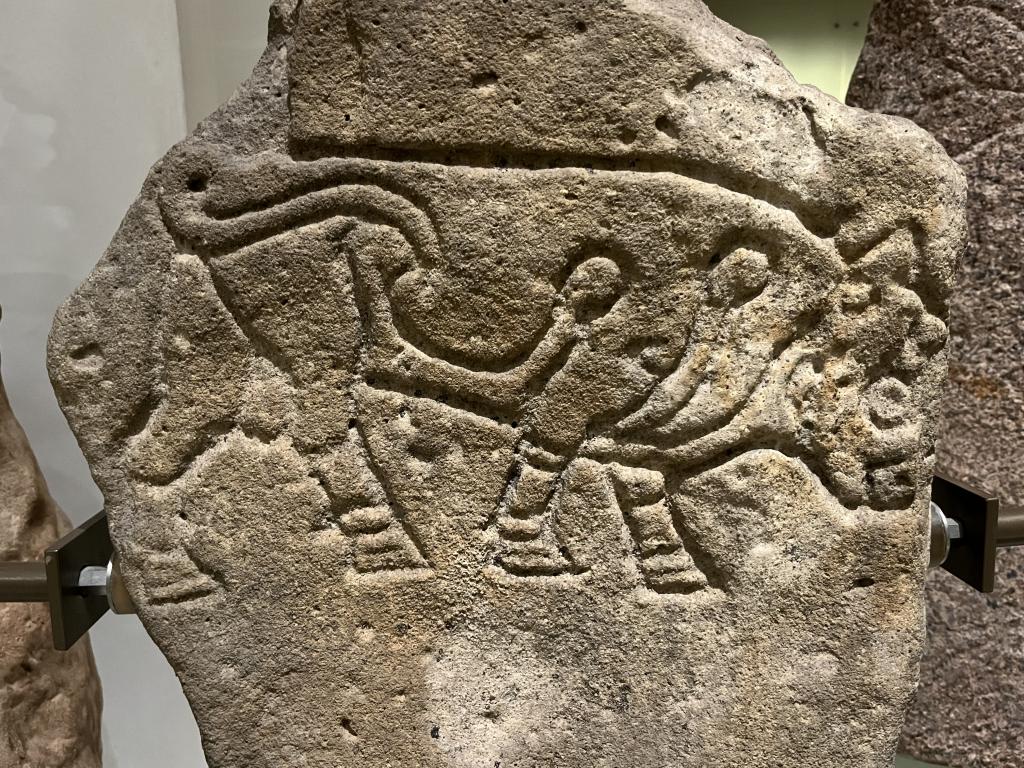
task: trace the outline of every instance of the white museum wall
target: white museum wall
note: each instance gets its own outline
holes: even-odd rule
[[[99,510],[102,500],[52,394],[44,364],[46,338],[54,311],[97,262],[152,163],[185,133],[181,68],[174,0],[0,0],[0,223],[0,347],[4,376],[15,412],[25,428],[56,499],[76,523]],[[190,768],[204,765],[197,729],[175,676],[136,618],[107,616],[90,632],[104,689],[104,753],[107,768]]]
[[[45,341],[54,309],[93,267],[139,188],[149,166],[228,96],[249,71],[264,47],[268,0],[0,0],[0,149],[0,304],[5,312],[0,327],[3,372],[15,410],[24,425],[57,500],[78,523],[98,508],[102,501],[56,403],[45,372]],[[104,739],[106,768],[200,768],[205,767],[196,726],[173,673],[134,617],[107,617],[91,633],[104,688]],[[768,4],[746,0],[709,0],[712,9],[732,24],[765,38],[798,78],[842,99],[860,49],[872,0],[774,0]]]
[[[239,83],[247,78],[265,46],[270,0],[176,0],[181,48],[187,125],[189,130],[228,99]]]

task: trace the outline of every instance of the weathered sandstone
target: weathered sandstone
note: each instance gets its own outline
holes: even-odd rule
[[[156,165],[102,262],[55,319],[50,362],[55,387],[105,495],[129,586],[147,628],[175,667],[196,713],[211,766],[750,766],[887,767],[915,684],[922,643],[926,516],[936,400],[945,380],[946,309],[964,234],[962,176],[930,137],[907,122],[853,110],[794,82],[764,45],[715,19],[700,2],[309,1],[273,7],[269,49],[237,95]]]

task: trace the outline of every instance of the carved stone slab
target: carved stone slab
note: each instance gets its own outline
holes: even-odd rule
[[[763,44],[716,20],[700,2],[311,1],[274,6],[268,52],[234,98],[156,166],[103,261],[56,318],[50,362],[54,383],[106,496],[115,536],[142,619],[177,670],[197,716],[211,766],[889,766],[921,653],[926,511],[935,398],[945,378],[946,303],[964,232],[962,177],[931,138],[907,123],[850,109],[794,82]]]
[[[1006,0],[970,3],[947,0],[901,0],[880,3],[875,12],[850,93],[851,103],[910,118],[934,134],[968,174],[971,240],[958,275],[958,291],[952,305],[950,381],[939,414],[938,463],[949,474],[1000,495],[1007,506],[1024,506],[1024,259],[1024,197],[1024,129],[1019,122],[1024,103],[1024,4]],[[973,592],[942,571],[931,577],[928,591],[930,648],[924,663],[923,683],[906,725],[905,746],[911,753],[946,764],[1016,768],[1024,756],[1024,579],[1024,552],[1006,549],[999,554],[996,593],[988,597]]]
[[[14,768],[25,766],[45,766],[55,768],[101,768],[100,718],[101,714],[101,690],[88,638],[83,638],[69,652],[54,651],[47,606],[39,604],[0,603],[0,766]],[[70,523],[50,496],[25,434],[13,413],[2,380],[0,382],[0,561],[41,560],[45,548],[69,530]]]

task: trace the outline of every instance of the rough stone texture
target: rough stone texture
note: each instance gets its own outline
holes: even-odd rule
[[[946,306],[964,231],[962,177],[933,140],[907,122],[854,111],[794,82],[763,44],[716,20],[700,2],[310,1],[274,7],[268,52],[234,98],[156,166],[103,261],[55,319],[50,362],[54,384],[106,497],[130,589],[146,626],[175,667],[197,715],[211,766],[786,766],[889,766],[923,646],[924,538],[935,398],[945,379]]]
[[[1024,4],[1016,0],[987,0],[971,4],[957,0],[899,0],[879,3],[874,12],[866,45],[849,94],[850,103],[908,117],[933,133],[963,168],[969,180],[970,241],[958,277],[958,289],[951,307],[950,382],[939,413],[938,465],[950,474],[1000,494],[1005,505],[1024,506],[1024,258],[1024,129],[1019,118],[1024,106]],[[912,754],[953,765],[1016,768],[1024,763],[1024,579],[1024,552],[1012,550],[999,553],[996,594],[978,595],[940,570],[929,578],[929,650],[923,666],[923,683],[906,725],[905,746]]]
[[[0,768],[99,768],[101,764],[100,720],[102,702],[101,691],[88,639],[84,638],[68,652],[54,651],[47,606],[35,604],[0,603]],[[51,498],[27,440],[10,407],[2,381],[0,384],[0,561],[40,560],[46,547],[70,529],[69,522]]]

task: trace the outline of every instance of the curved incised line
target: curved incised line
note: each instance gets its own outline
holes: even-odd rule
[[[165,221],[172,233],[189,243],[204,255],[214,257],[270,238],[288,230],[344,216],[349,216],[394,227],[408,240],[423,266],[439,266],[442,260],[441,248],[430,220],[422,210],[406,198],[364,181],[340,182],[332,187],[303,193],[265,209],[245,212],[225,218],[216,218],[203,209],[197,200],[161,198]]]
[[[359,171],[359,182],[353,181],[314,191],[302,193],[264,209],[215,218],[205,211],[197,195],[162,196],[160,202],[165,224],[173,235],[208,260],[273,237],[284,231],[345,217],[391,226],[400,232],[412,248],[419,266],[429,268],[443,265],[444,258],[436,232],[427,214],[406,197],[366,182],[366,171]],[[400,327],[393,320],[397,308],[379,280],[366,275],[360,282],[375,294],[385,296],[391,311],[391,317],[381,317],[370,300],[370,319],[382,323],[381,331],[415,353],[420,362],[432,367],[444,384],[451,385],[454,374],[469,374],[477,385],[492,387],[500,384],[499,378],[512,377],[525,383],[559,354],[575,333],[571,323],[553,313],[528,355],[504,369],[475,369],[447,361],[425,349],[430,345],[411,337],[408,328]],[[359,259],[353,259],[354,267],[366,269]]]
[[[232,205],[217,201],[204,205],[207,195],[181,194],[160,197],[167,228],[210,259],[296,228],[344,217],[392,226],[399,231],[410,245],[420,266],[440,266],[444,260],[436,229],[426,212],[404,195],[367,181],[369,174],[365,164],[348,170],[331,163],[333,167],[319,169],[315,180],[297,178],[299,168],[285,165],[281,170],[286,176],[284,194],[293,194],[290,198],[279,194]],[[432,353],[394,322],[395,307],[377,271],[357,257],[350,260],[350,266],[363,294],[364,318],[393,342],[405,347],[417,357],[417,375],[458,391],[458,379],[469,375],[472,386],[492,392],[494,404],[508,406],[516,400],[516,392],[561,354],[575,337],[573,320],[564,313],[553,312],[546,329],[525,360],[504,370],[476,370],[450,362]],[[640,425],[644,416],[657,422],[674,415],[704,378],[697,359],[673,375],[686,383],[680,400],[673,399],[669,413],[650,414],[650,405],[619,424],[620,439]],[[391,313],[382,313],[373,298],[384,295]],[[381,182],[395,187],[387,178]]]
[[[393,227],[406,239],[420,268],[442,268],[446,262],[437,230],[425,204],[409,199],[416,195],[390,178],[373,179],[364,164],[348,169],[330,160],[330,167],[316,170],[316,178],[300,177],[311,169],[292,165],[280,169],[287,178],[280,193],[231,205],[194,193],[161,194],[160,205],[167,229],[208,261],[296,228],[345,218]],[[377,328],[380,337],[407,360],[415,360],[410,376],[459,391],[469,389],[500,405],[515,404],[529,382],[570,348],[577,334],[571,313],[554,308],[545,329],[524,360],[503,370],[480,370],[453,363],[427,350],[394,321],[396,309],[377,266],[354,255],[349,261],[357,288],[363,321]],[[704,378],[700,344],[693,359],[672,375],[665,402],[648,404],[619,423],[611,435],[588,440],[578,453],[602,461],[623,461],[642,466],[681,465],[689,468],[726,460],[738,446],[758,447],[759,441],[732,423],[768,374],[771,363],[779,358],[780,350],[773,350],[764,370],[732,412],[710,431],[680,445],[655,445],[642,439],[632,442],[641,427],[664,426],[670,416],[677,415]],[[765,434],[762,447],[779,447],[777,435]],[[827,476],[811,465],[811,471],[827,484]]]

